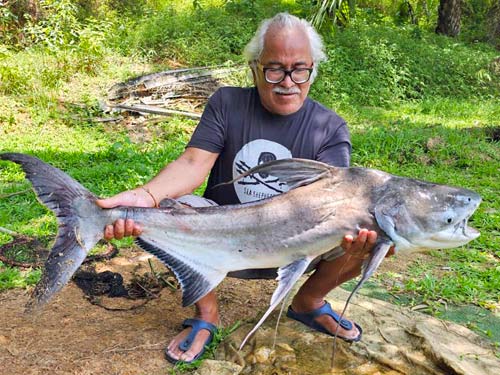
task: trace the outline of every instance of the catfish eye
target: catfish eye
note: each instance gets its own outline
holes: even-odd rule
[[[452,218],[448,218],[447,221],[447,223],[451,223],[452,222]]]

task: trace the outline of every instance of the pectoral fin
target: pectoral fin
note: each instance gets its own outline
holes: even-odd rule
[[[253,329],[249,332],[240,345],[240,349],[244,346],[249,337],[256,331],[275,308],[290,291],[302,274],[304,273],[308,266],[315,257],[305,257],[297,260],[283,267],[279,268],[277,280],[279,281],[278,287],[277,287],[272,296],[270,305],[268,309]]]
[[[342,317],[352,297],[361,287],[375,271],[380,265],[383,260],[384,259],[393,243],[387,240],[384,240],[377,244],[371,253],[369,258],[363,263],[361,279],[358,282],[349,296],[345,304],[345,306],[341,315]]]
[[[392,241],[393,243],[397,244],[398,250],[409,249],[414,246],[402,235],[400,228],[406,228],[407,231],[417,226],[408,211],[405,205],[400,203],[397,203],[386,206],[381,205],[376,207],[374,211],[375,217],[378,225]]]
[[[396,233],[397,229],[396,225],[396,221],[400,220],[401,215],[401,211],[404,211],[404,205],[399,204],[388,207],[376,207],[374,211],[375,217],[380,228],[391,238],[399,237]]]

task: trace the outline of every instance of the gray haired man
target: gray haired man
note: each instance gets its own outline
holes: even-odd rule
[[[281,13],[263,22],[245,49],[245,54],[253,75],[255,87],[249,88],[228,87],[219,89],[209,100],[199,124],[184,152],[144,186],[98,202],[103,207],[108,208],[121,205],[152,207],[165,198],[175,198],[192,205],[242,203],[269,197],[286,191],[287,187],[269,175],[259,175],[252,179],[241,180],[230,185],[216,186],[222,182],[230,181],[239,174],[265,161],[294,157],[321,161],[332,165],[345,167],[349,165],[351,146],[349,134],[345,121],[334,112],[307,97],[320,62],[325,59],[321,38],[308,22],[285,13]],[[346,234],[342,246],[347,254],[331,261],[327,255],[315,261],[309,271],[314,271],[295,296],[288,310],[288,316],[326,334],[333,334],[339,325],[338,336],[348,341],[360,341],[362,328],[348,320],[340,318],[324,300],[327,293],[342,283],[359,275],[364,255],[370,252],[376,240],[376,232],[361,229],[356,239]],[[185,321],[183,330],[171,341],[166,350],[166,357],[172,362],[190,362],[198,358],[212,339],[219,317],[216,295],[213,290],[196,302],[196,317]],[[105,228],[105,239],[141,234],[141,225],[130,220],[120,220]],[[276,276],[276,269],[242,270],[228,276],[243,278],[267,278]],[[209,178],[204,198],[188,196],[208,177]]]

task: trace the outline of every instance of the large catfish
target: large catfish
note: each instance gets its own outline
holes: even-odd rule
[[[291,189],[286,193],[252,203],[198,208],[185,207],[172,200],[167,201],[167,207],[157,208],[119,207],[111,209],[102,209],[95,204],[97,197],[65,173],[31,156],[15,153],[3,153],[0,158],[20,164],[41,202],[54,212],[59,224],[58,234],[45,265],[41,280],[36,287],[28,309],[43,305],[66,284],[90,251],[103,236],[103,228],[118,219],[130,218],[142,224],[143,232],[136,242],[140,247],[156,256],[174,272],[182,287],[184,307],[193,304],[217,286],[229,272],[246,269],[277,267],[279,283],[272,296],[269,309],[243,342],[256,330],[290,290],[314,258],[338,246],[346,234],[356,236],[360,228],[378,231],[378,238],[375,247],[363,266],[362,276],[351,295],[370,277],[380,264],[391,246],[395,246],[396,251],[451,248],[463,245],[479,236],[479,232],[467,225],[467,221],[481,202],[480,196],[473,191],[396,176],[376,170],[363,168],[339,168],[315,161],[296,159],[278,160],[252,168],[237,179],[257,173],[273,175]],[[344,252],[339,248],[339,257]]]

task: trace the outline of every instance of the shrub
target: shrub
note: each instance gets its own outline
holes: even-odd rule
[[[399,101],[421,99],[433,97],[490,98],[499,95],[499,87],[495,84],[499,78],[489,67],[495,55],[495,50],[484,45],[471,45],[423,31],[415,27],[406,27],[396,28],[379,25],[369,25],[362,23],[353,25],[326,38],[329,61],[322,66],[319,79],[313,91],[325,102],[343,101],[371,106],[386,106]]]

